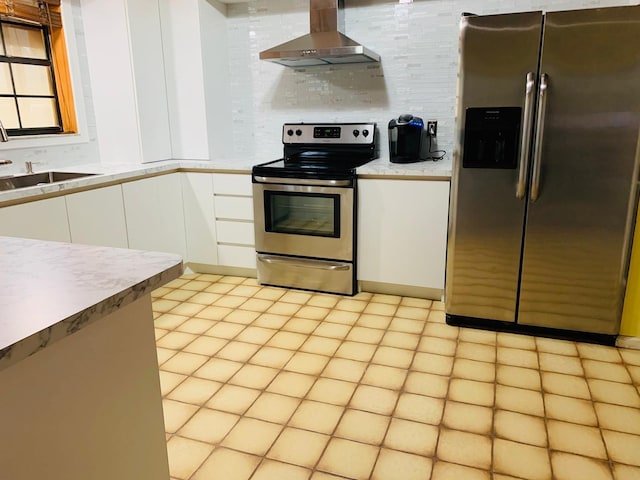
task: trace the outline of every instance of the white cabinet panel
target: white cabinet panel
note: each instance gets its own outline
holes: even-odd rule
[[[217,221],[216,224],[217,238],[219,243],[229,243],[254,246],[254,236],[255,234],[253,224],[249,222],[227,221]]]
[[[252,197],[252,189],[251,174],[213,174],[214,180],[214,193],[217,195],[238,195]]]
[[[138,163],[168,159],[172,157],[162,43],[159,6],[156,0],[94,1],[82,0],[82,18],[87,51],[87,59],[91,81],[101,162],[106,163]]]
[[[69,242],[70,237],[66,206],[64,197],[58,197],[38,201],[0,208],[0,235],[45,240]]]
[[[249,268],[256,269],[256,253],[254,247],[250,247],[230,245],[219,245],[218,248],[219,261],[220,265],[245,268]]]
[[[181,181],[180,174],[169,174],[126,183],[122,185],[124,200],[129,247],[135,249],[174,253],[186,258],[186,244]]]
[[[212,175],[205,173],[182,173],[182,181],[185,223],[186,244],[187,252],[186,261],[214,265],[218,263]]]
[[[122,192],[120,184],[108,187],[76,193],[65,196],[72,242],[86,244],[124,248],[128,247],[127,233]]]
[[[444,283],[448,213],[449,181],[390,180],[379,179],[362,179],[358,181],[359,196],[358,245],[359,279],[363,280],[436,289],[444,289]]]
[[[215,196],[215,210],[216,218],[221,219],[236,219],[253,221],[253,202],[252,198],[248,197],[222,196]]]
[[[163,54],[159,4],[157,0],[126,0],[130,40],[132,68],[134,76],[139,132],[139,140],[144,162],[163,160],[172,158],[171,134],[170,129]]]

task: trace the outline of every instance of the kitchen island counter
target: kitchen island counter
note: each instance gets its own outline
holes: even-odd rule
[[[15,480],[49,479],[138,480],[144,478],[168,480],[169,475],[150,291],[178,277],[182,271],[181,257],[169,254],[0,237],[0,423],[4,429],[0,441],[0,463],[3,477]]]
[[[0,371],[21,360],[150,293],[154,289],[178,277],[182,271],[182,262],[180,257],[170,254],[52,242],[6,237],[0,237],[0,305]]]

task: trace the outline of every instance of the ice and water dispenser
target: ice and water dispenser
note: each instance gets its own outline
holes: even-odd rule
[[[518,159],[521,116],[521,107],[493,107],[489,108],[466,108],[465,135],[463,157],[463,168],[517,169]]]

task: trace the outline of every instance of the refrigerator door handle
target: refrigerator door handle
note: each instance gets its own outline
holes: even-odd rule
[[[539,190],[542,148],[543,139],[548,89],[548,74],[542,74],[540,80],[537,113],[536,132],[536,136],[534,144],[533,165],[530,199],[534,203],[539,197]]]
[[[524,117],[524,122],[522,131],[520,151],[518,181],[516,191],[516,198],[520,199],[524,198],[525,194],[528,165],[528,161],[530,153],[531,134],[533,115],[533,107],[535,83],[534,72],[528,72],[526,78],[525,92]]]

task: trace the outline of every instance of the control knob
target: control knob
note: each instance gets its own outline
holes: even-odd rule
[[[367,137],[369,134],[369,132],[366,128],[362,133],[364,137]]]
[[[290,130],[287,130],[287,134],[288,136],[292,136],[294,133],[292,129],[288,129]]]
[[[299,129],[297,129],[295,133],[296,133],[297,136],[301,136],[302,135],[302,131]]]
[[[358,137],[360,133],[359,130],[353,130],[353,135],[356,137]]]

